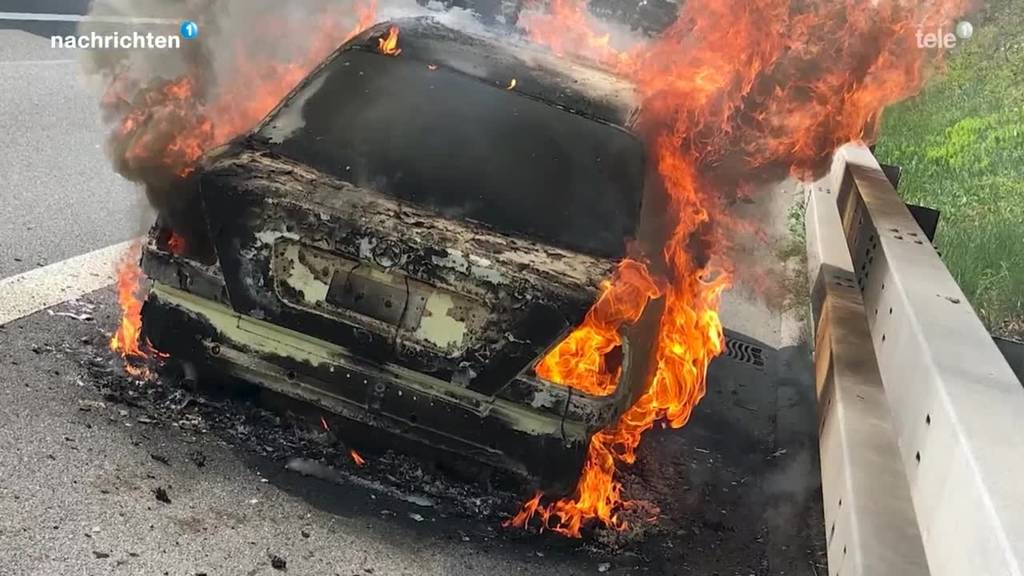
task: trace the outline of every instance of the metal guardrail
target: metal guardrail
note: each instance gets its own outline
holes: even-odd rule
[[[850,144],[836,151],[830,176],[813,187],[807,209],[808,255],[814,325],[823,491],[830,575],[853,575],[1024,576],[1024,390],[936,252],[866,147]]]
[[[927,563],[911,499],[910,489],[900,457],[889,407],[871,344],[871,336],[836,203],[836,192],[826,181],[814,186],[809,196],[806,217],[809,272],[814,329],[820,456],[829,575],[927,576]]]

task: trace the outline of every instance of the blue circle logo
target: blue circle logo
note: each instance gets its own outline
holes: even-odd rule
[[[198,35],[199,31],[198,25],[194,21],[186,20],[181,23],[180,30],[180,35],[187,40],[195,39]]]

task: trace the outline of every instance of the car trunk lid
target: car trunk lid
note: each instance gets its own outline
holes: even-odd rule
[[[233,308],[238,312],[294,329],[349,348],[373,363],[392,363],[471,387],[494,391],[531,366],[533,361],[582,319],[618,260],[588,255],[501,233],[479,223],[450,219],[327,175],[302,164],[238,143],[232,153],[221,153],[203,169],[200,186],[205,214]]]

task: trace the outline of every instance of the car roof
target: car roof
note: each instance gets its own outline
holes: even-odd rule
[[[479,25],[452,27],[436,17],[398,18],[377,24],[355,37],[345,48],[357,47],[376,51],[379,38],[393,25],[399,28],[400,57],[414,59],[431,66],[443,66],[505,89],[515,80],[513,89],[523,95],[548,102],[565,110],[625,128],[632,127],[638,113],[638,97],[634,86],[622,78],[591,64],[570,60],[514,35],[499,35]]]

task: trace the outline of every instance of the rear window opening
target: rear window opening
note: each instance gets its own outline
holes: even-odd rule
[[[644,155],[642,144],[625,130],[590,119],[441,66],[430,67],[411,58],[390,57],[359,50],[347,50],[326,65],[270,117],[259,132],[276,145],[275,151],[346,181],[435,210],[447,218],[476,220],[502,232],[536,238],[558,246],[607,257],[623,257],[627,240],[635,235],[643,189]]]

